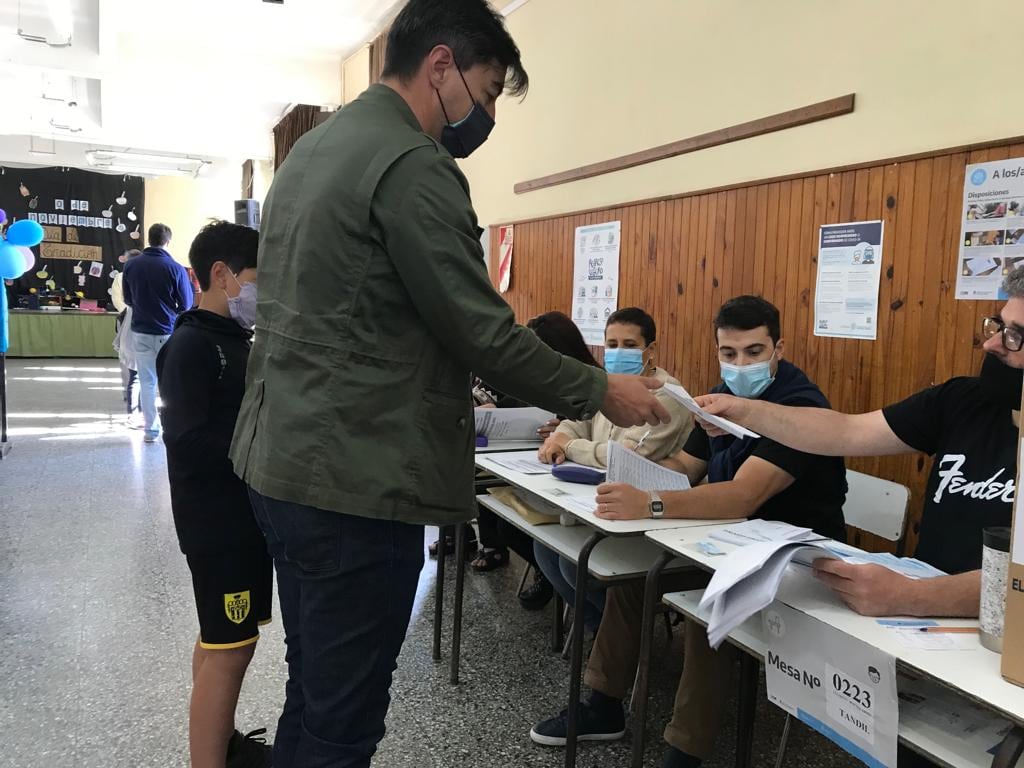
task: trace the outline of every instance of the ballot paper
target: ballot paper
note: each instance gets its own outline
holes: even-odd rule
[[[476,434],[487,437],[489,441],[518,441],[539,440],[538,430],[556,416],[552,413],[532,406],[522,408],[474,408]]]
[[[888,557],[866,552],[828,539],[820,542],[783,540],[755,542],[736,549],[720,560],[716,571],[704,593],[700,604],[701,608],[711,607],[711,616],[708,626],[708,635],[711,646],[716,649],[730,632],[755,613],[765,608],[773,602],[783,577],[792,564],[808,567],[817,559],[841,559],[854,564],[875,563],[912,578],[925,578],[942,574],[942,572],[909,558]]]
[[[643,491],[672,491],[689,490],[691,487],[687,475],[669,469],[647,459],[615,442],[608,444],[608,466],[606,476],[608,482],[625,483]]]
[[[758,434],[748,429],[718,416],[712,415],[701,408],[687,391],[680,385],[667,383],[662,386],[664,391],[688,410],[698,416],[703,420],[739,438],[749,437],[760,438]]]
[[[552,466],[543,463],[537,459],[537,450],[528,450],[499,454],[492,454],[485,459],[504,469],[530,475],[549,474]]]
[[[775,541],[815,541],[825,539],[808,528],[798,527],[784,522],[753,519],[717,530],[710,534],[710,538],[737,546],[745,546],[756,542]]]
[[[962,697],[932,681],[911,676],[908,672],[901,671],[897,673],[900,717],[912,722],[915,731],[940,743],[948,742],[950,737],[964,744],[964,752],[991,753],[999,746],[1012,727],[1010,722],[995,715],[991,710]]]

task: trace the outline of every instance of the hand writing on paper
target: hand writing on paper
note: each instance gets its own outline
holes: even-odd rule
[[[538,460],[546,464],[562,464],[566,459],[566,448],[571,440],[566,434],[554,432],[550,435],[538,451]]]
[[[560,423],[559,419],[555,418],[548,421],[538,429],[538,435],[542,438],[546,439],[552,435]]]
[[[749,412],[750,400],[725,394],[709,394],[693,398],[695,402],[704,410],[713,415],[719,416],[735,423],[744,425]],[[694,421],[711,437],[720,437],[728,433],[696,416]]]
[[[870,616],[887,616],[908,614],[910,607],[908,603],[908,589],[914,581],[879,564],[853,564],[835,559],[818,559],[813,562],[814,576],[831,588],[853,610],[860,614]]]
[[[621,483],[603,483],[597,487],[597,508],[595,512],[597,517],[610,520],[629,520],[644,519],[650,517],[649,505],[650,495],[646,492],[629,485]]]

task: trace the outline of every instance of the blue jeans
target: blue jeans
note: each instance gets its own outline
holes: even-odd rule
[[[571,606],[575,605],[575,588],[577,573],[576,566],[550,549],[535,541],[534,546],[534,554],[538,567],[566,603]],[[605,588],[590,586],[587,593],[586,608],[583,625],[592,632],[596,632],[600,624],[604,608],[606,595]]]
[[[281,613],[285,634],[288,675],[285,705],[278,723],[273,756],[274,768],[367,768],[385,732],[384,720],[390,703],[389,689],[399,653],[407,630],[423,560],[423,527],[387,520],[358,517],[271,499],[249,489],[257,522],[264,533],[276,569]]]
[[[139,399],[144,418],[144,424],[145,432],[150,435],[159,435],[160,425],[156,405],[158,390],[156,366],[157,354],[171,336],[133,333],[136,356],[136,362],[139,384]]]

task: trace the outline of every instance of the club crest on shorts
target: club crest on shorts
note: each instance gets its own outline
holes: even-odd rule
[[[240,624],[248,617],[251,607],[250,590],[240,592],[224,594],[224,598],[225,612],[228,619],[236,624]]]

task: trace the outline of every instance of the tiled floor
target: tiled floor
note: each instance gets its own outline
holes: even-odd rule
[[[187,711],[190,653],[197,628],[185,560],[178,550],[171,519],[162,445],[143,445],[142,433],[125,427],[116,361],[14,361],[7,361],[13,450],[0,466],[0,766],[15,768],[187,766]],[[388,768],[520,766],[555,768],[563,764],[562,751],[534,747],[527,734],[531,725],[565,706],[568,665],[548,648],[548,615],[523,612],[514,596],[521,563],[492,575],[468,575],[461,686],[447,684],[447,665],[430,660],[435,565],[430,561],[422,574],[416,610],[395,678],[388,733],[373,764]],[[284,668],[281,628],[278,622],[267,628],[242,692],[238,721],[240,728],[273,727],[283,694]],[[647,766],[658,766],[660,739],[681,665],[680,637],[669,644],[663,632],[657,633],[653,684]],[[857,764],[818,736],[796,726],[786,766],[844,766]],[[762,699],[756,730],[755,766],[771,765],[783,717]],[[617,745],[581,746],[579,768],[629,765],[629,741]],[[734,723],[724,727],[711,768],[732,765]]]

